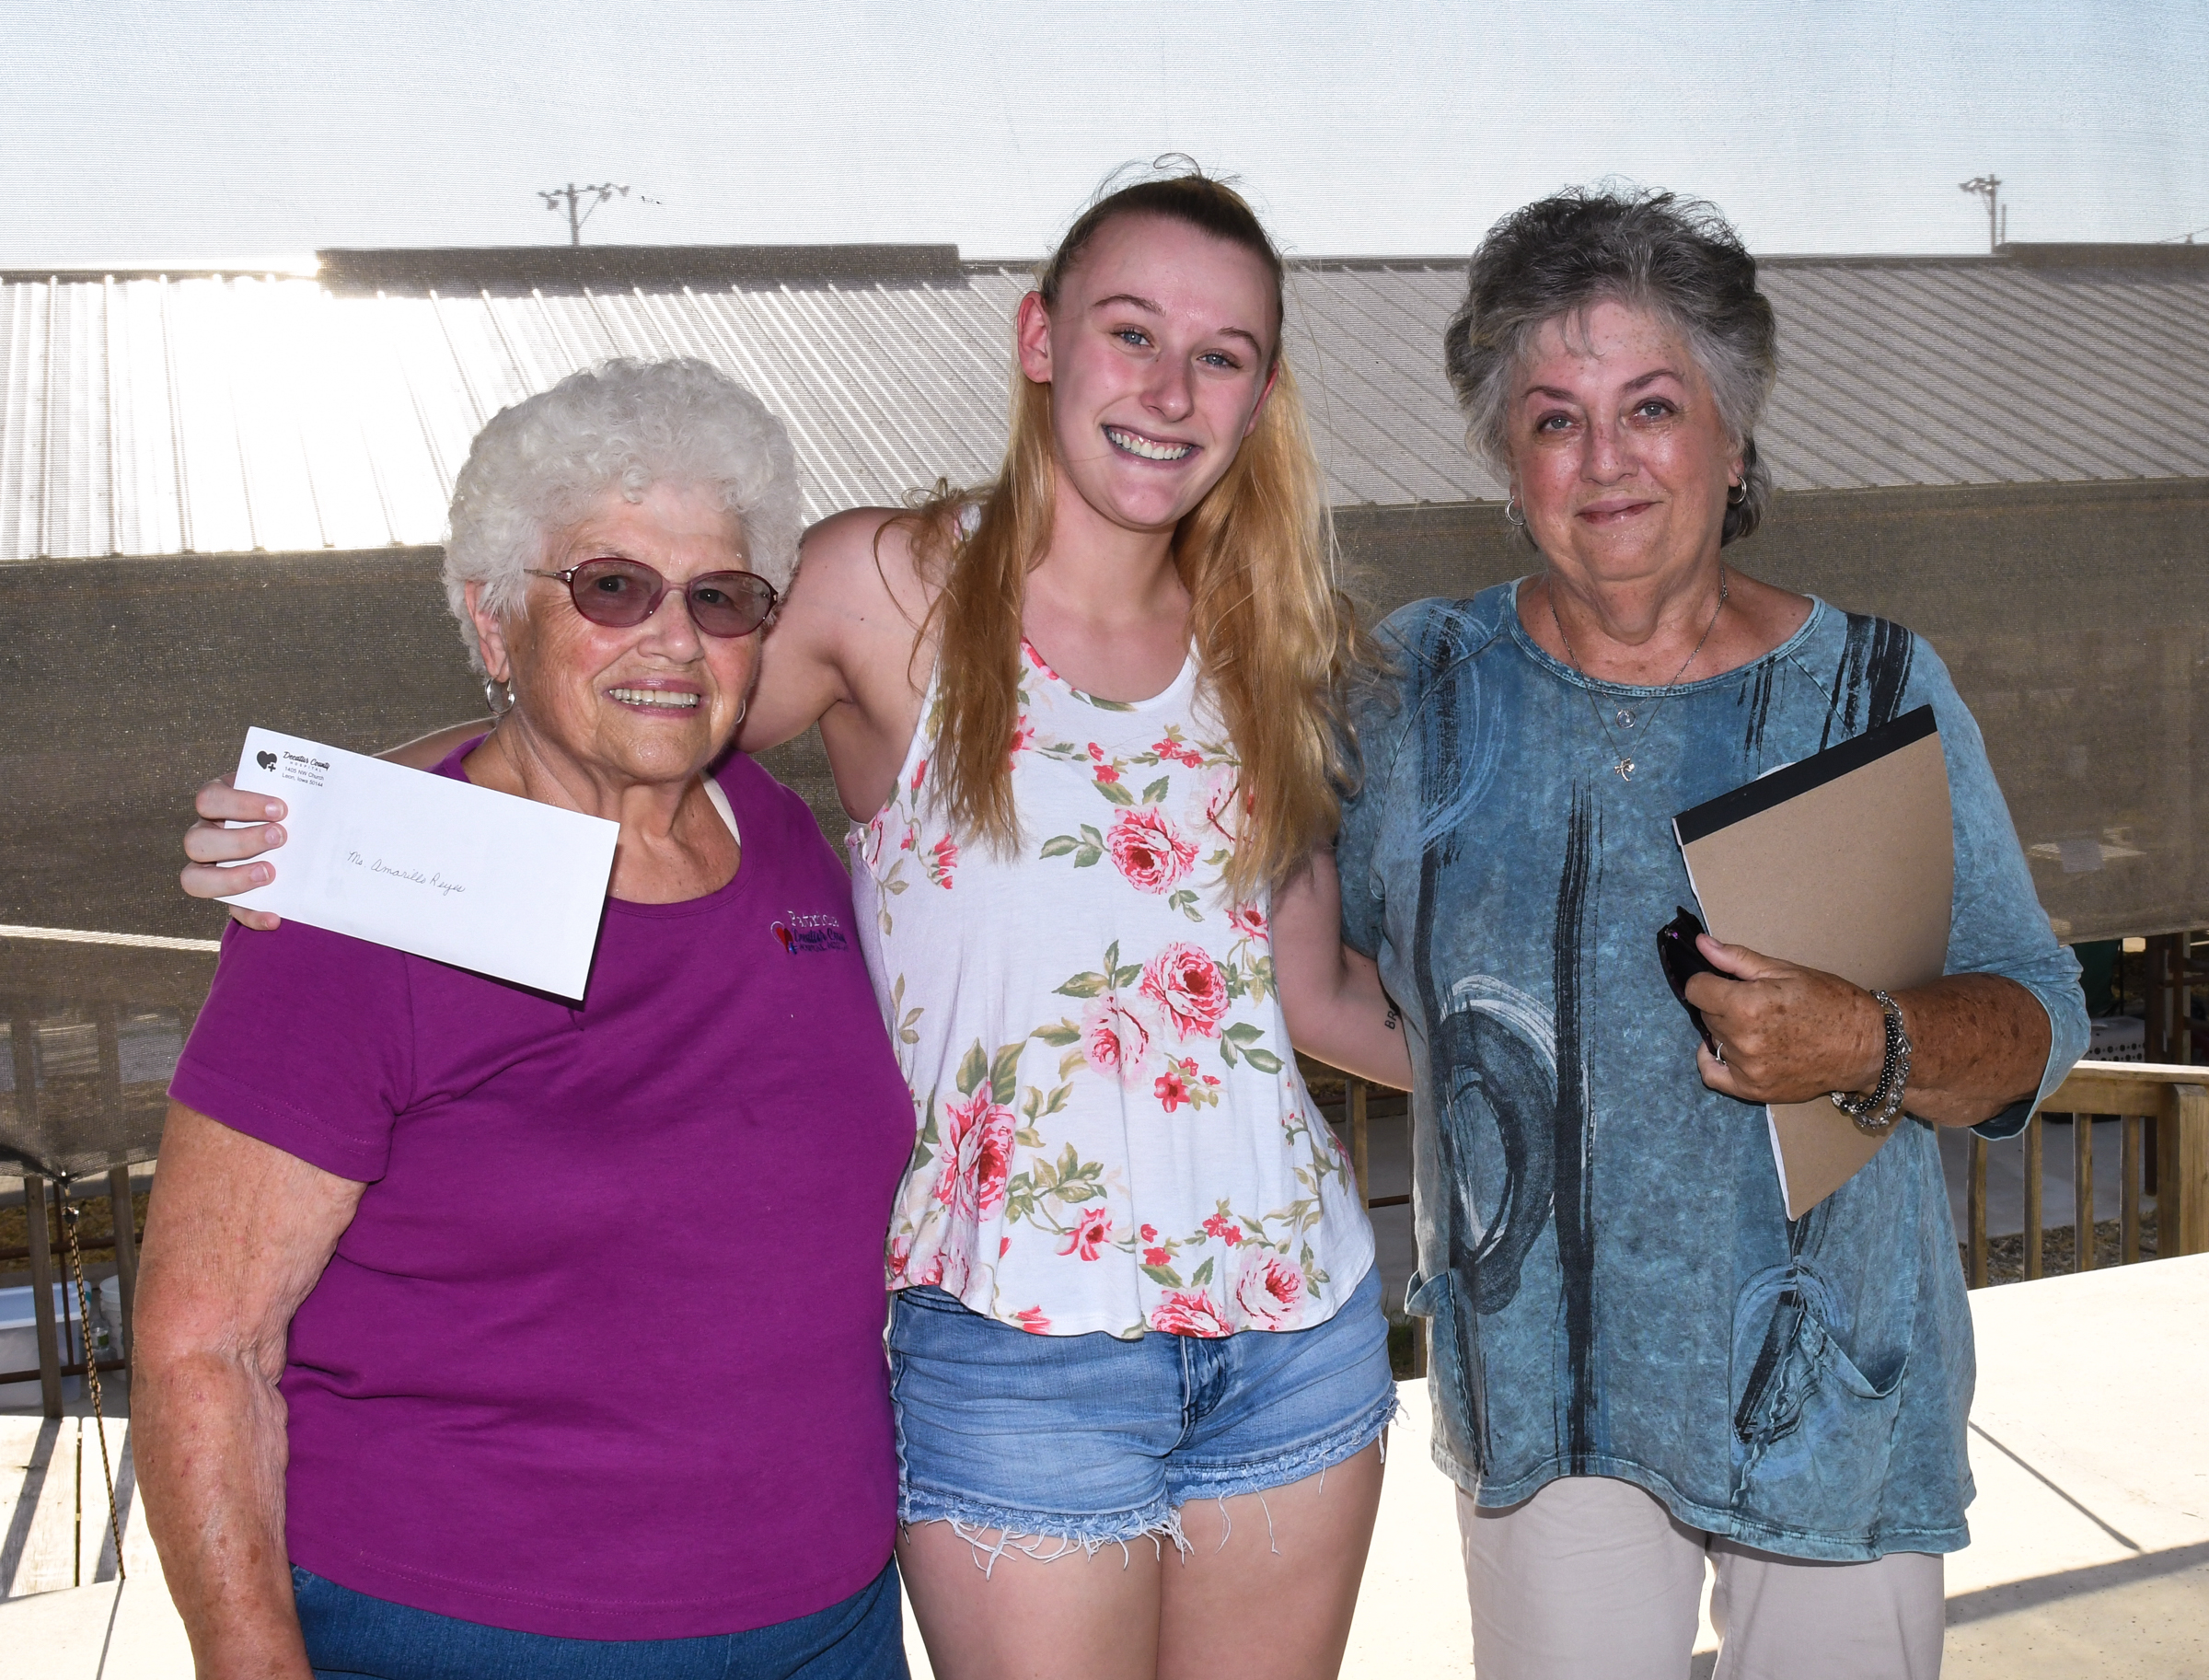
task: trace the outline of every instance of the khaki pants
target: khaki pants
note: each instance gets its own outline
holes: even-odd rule
[[[1531,1499],[1506,1509],[1480,1510],[1461,1491],[1458,1497],[1478,1680],[1683,1680],[1689,1672],[1706,1559],[1715,1572],[1711,1613],[1722,1643],[1714,1680],[1937,1680],[1944,1637],[1943,1558],[1934,1554],[1897,1553],[1866,1563],[1815,1563],[1759,1551],[1682,1524],[1655,1497],[1621,1479],[1583,1477],[1554,1480]]]

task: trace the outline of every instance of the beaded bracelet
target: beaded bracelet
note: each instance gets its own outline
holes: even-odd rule
[[[1913,1050],[1899,1005],[1885,991],[1874,991],[1871,995],[1884,1012],[1885,1043],[1880,1078],[1872,1093],[1861,1097],[1835,1090],[1829,1095],[1833,1105],[1852,1118],[1859,1130],[1877,1136],[1889,1130],[1902,1113]]]

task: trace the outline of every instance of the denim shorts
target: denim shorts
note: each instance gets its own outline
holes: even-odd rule
[[[354,1591],[295,1566],[292,1570],[295,1598],[312,1672],[318,1680],[908,1680],[897,1573],[894,1562],[857,1593],[810,1615],[734,1634],[635,1640],[564,1638],[503,1629],[397,1604]]]
[[[895,1296],[889,1337],[898,1456],[900,1523],[950,1521],[968,1538],[989,1530],[1034,1558],[1157,1535],[1181,1544],[1177,1510],[1187,1502],[1263,1491],[1304,1479],[1352,1456],[1378,1437],[1397,1409],[1378,1274],[1372,1269],[1332,1317],[1315,1327],[1204,1338],[1153,1331],[1126,1341],[1106,1334],[1035,1335],[971,1312],[941,1289],[911,1287]]]

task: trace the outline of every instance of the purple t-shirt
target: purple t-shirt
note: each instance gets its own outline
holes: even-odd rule
[[[719,772],[743,841],[739,872],[717,893],[665,906],[609,901],[583,1006],[297,922],[266,934],[229,930],[214,985],[170,1087],[177,1101],[366,1188],[328,1268],[294,1318],[283,1385],[288,1413],[287,1537],[292,1562],[368,1594],[472,1621],[549,1635],[619,1639],[731,1633],[813,1613],[853,1593],[882,1570],[894,1544],[896,1473],[885,1361],[884,1234],[914,1123],[852,928],[848,882],[802,801],[736,755]]]

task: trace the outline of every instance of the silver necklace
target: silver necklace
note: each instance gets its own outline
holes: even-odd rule
[[[1724,562],[1720,564],[1718,600],[1701,637],[1664,689],[1644,724],[1645,734],[1654,724],[1671,696],[1671,691],[1702,652],[1728,600],[1729,592]],[[1583,689],[1601,730],[1618,755],[1612,770],[1624,781],[1630,781],[1637,767],[1636,761],[1619,743],[1592,691]],[[1547,586],[1547,599],[1554,623],[1575,673],[1587,677],[1555,606],[1555,583]],[[1617,713],[1619,725],[1629,729],[1637,722],[1631,710],[1622,706]]]

